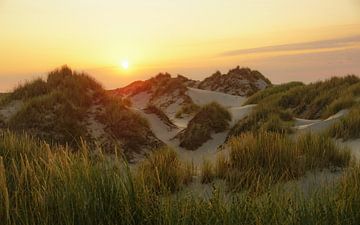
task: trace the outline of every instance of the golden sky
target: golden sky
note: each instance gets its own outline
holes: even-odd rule
[[[237,65],[250,67],[258,70],[275,83],[295,80],[312,81],[335,75],[344,75],[348,73],[360,73],[360,0],[223,0],[133,0],[129,1],[115,0],[0,0],[0,91],[9,90],[21,80],[44,75],[53,68],[66,64],[79,71],[85,71],[94,76],[108,88],[115,88],[126,84],[136,79],[144,79],[161,71],[168,71],[175,75],[179,73],[195,79],[201,79],[218,69],[224,72]],[[129,67],[126,71],[121,66],[124,60],[129,60]]]

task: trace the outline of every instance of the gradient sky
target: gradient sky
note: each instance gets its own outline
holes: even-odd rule
[[[45,75],[49,71],[64,64],[80,71],[85,71],[96,77],[107,88],[119,87],[137,79],[144,79],[162,71],[185,75],[195,79],[202,79],[219,69],[223,72],[238,65],[257,69],[275,83],[299,80],[306,82],[313,81],[336,75],[343,75],[351,73],[360,74],[360,0],[238,0],[134,0],[130,1],[118,0],[0,0],[0,91],[7,91],[21,81]],[[124,59],[129,59],[130,67],[125,71],[119,66]]]

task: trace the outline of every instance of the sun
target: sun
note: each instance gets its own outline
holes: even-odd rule
[[[129,67],[129,62],[126,58],[125,60],[122,60],[121,63],[121,67],[125,70],[127,70]]]

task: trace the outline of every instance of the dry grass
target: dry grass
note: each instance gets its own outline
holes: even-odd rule
[[[90,154],[91,150],[85,144],[78,152],[70,152],[67,148],[56,147],[50,148],[47,144],[27,136],[6,132],[1,134],[0,145],[0,209],[0,224],[9,225],[25,224],[30,225],[65,224],[88,225],[146,224],[150,225],[161,224],[249,224],[253,225],[266,224],[358,224],[360,220],[359,204],[360,200],[360,168],[356,165],[345,173],[338,184],[317,190],[305,196],[295,190],[291,192],[278,188],[260,193],[256,195],[247,193],[233,194],[230,199],[224,199],[217,189],[208,199],[188,194],[162,195],[137,178],[121,160],[116,155],[110,161],[103,154],[95,155]],[[170,173],[158,171],[163,183],[170,183],[164,178],[177,177],[182,177],[185,172],[177,171],[171,168],[175,165],[178,170],[183,169],[172,152],[161,156],[160,163],[155,162],[147,168],[170,169]],[[265,162],[259,164],[264,168],[271,168],[272,163],[264,158]],[[153,178],[156,173],[151,169],[142,174]],[[179,178],[174,178],[175,183],[179,184]],[[257,177],[253,177],[253,182],[257,182]]]
[[[161,149],[157,150],[150,155],[150,157],[140,164],[138,170],[138,174],[139,178],[143,184],[149,191],[159,193],[171,193],[179,190],[185,185],[191,182],[192,178],[194,174],[194,170],[191,164],[187,164],[180,161],[175,151],[166,147]]]
[[[307,134],[299,137],[297,141],[293,141],[283,134],[262,131],[258,133],[245,133],[238,137],[231,139],[228,143],[230,150],[230,154],[227,160],[222,156],[217,161],[217,176],[226,179],[231,189],[237,190],[250,189],[258,192],[263,188],[267,188],[278,182],[294,179],[304,175],[306,171],[328,168],[346,167],[350,160],[350,154],[348,150],[340,148],[334,144],[330,138],[323,135]]]
[[[329,132],[330,136],[337,138],[341,138],[345,140],[350,139],[360,138],[360,105],[357,105],[352,108],[349,113],[338,122],[331,127],[330,128],[328,132]]]

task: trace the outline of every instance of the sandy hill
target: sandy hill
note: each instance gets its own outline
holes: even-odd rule
[[[233,137],[252,132],[263,131],[295,135],[306,132],[328,132],[333,138],[354,139],[351,146],[357,146],[357,138],[360,138],[360,122],[358,118],[360,93],[360,79],[355,76],[335,78],[306,85],[299,82],[292,82],[280,85],[272,85],[258,72],[242,68],[236,68],[223,75],[218,73],[202,81],[195,81],[182,76],[173,77],[169,74],[160,74],[146,81],[137,81],[125,87],[110,91],[106,91],[93,79],[87,75],[77,73],[66,67],[48,73],[47,80],[38,79],[15,88],[13,92],[0,95],[0,128],[21,132],[25,131],[49,142],[77,146],[84,140],[91,144],[96,144],[111,152],[116,148],[122,149],[128,159],[139,160],[151,150],[167,144],[177,151],[182,159],[189,160],[196,164],[201,164],[204,158],[214,159],[221,146]],[[245,96],[254,92],[251,96]]]
[[[199,83],[197,87],[200,89],[215,91],[221,92],[234,95],[245,96],[249,96],[255,93],[260,90],[262,90],[269,86],[271,86],[271,82],[263,75],[259,72],[248,68],[240,68],[239,66],[233,69],[232,69],[226,74],[222,74],[218,71],[211,76],[205,79]]]
[[[130,159],[138,154],[142,154],[154,148],[157,148],[163,144],[153,133],[150,128],[147,120],[140,115],[129,108],[123,99],[110,95],[92,78],[85,74],[79,74],[65,66],[60,69],[56,70],[49,73],[46,80],[38,79],[19,86],[12,92],[1,98],[0,115],[1,125],[3,129],[8,129],[20,132],[26,132],[52,143],[63,144],[68,144],[76,148],[84,140],[90,144],[96,143],[102,146],[104,150],[113,152],[116,147],[122,150],[126,156]]]

